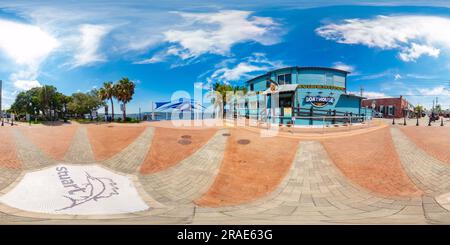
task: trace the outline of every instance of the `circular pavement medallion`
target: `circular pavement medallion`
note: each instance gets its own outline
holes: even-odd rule
[[[95,165],[73,165],[61,164],[41,170],[26,173],[22,179],[8,192],[0,197],[0,202],[9,206],[19,209],[32,212],[55,214],[86,215],[105,215],[129,213],[147,210],[149,207],[141,198],[136,189],[130,177],[116,173]]]
[[[241,145],[246,145],[250,143],[250,140],[246,139],[241,139],[236,142]]]
[[[182,139],[178,141],[179,144],[184,145],[188,145],[192,143],[190,140],[186,139]]]

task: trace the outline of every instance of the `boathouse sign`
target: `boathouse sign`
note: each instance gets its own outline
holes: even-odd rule
[[[314,96],[306,96],[305,98],[305,102],[310,103],[314,106],[317,107],[323,107],[327,105],[328,104],[333,104],[335,100],[334,97],[330,97]]]

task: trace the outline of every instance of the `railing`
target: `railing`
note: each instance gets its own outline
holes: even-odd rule
[[[364,116],[357,116],[350,115],[346,116],[312,116],[314,117],[306,116],[298,116],[290,117],[276,116],[268,117],[266,121],[256,120],[256,127],[261,128],[271,129],[272,127],[285,128],[291,129],[291,132],[294,133],[296,129],[298,131],[304,130],[310,132],[316,132],[316,134],[319,129],[323,135],[327,129],[335,129],[339,130],[343,129],[350,132],[353,128],[370,127],[371,125],[371,118]],[[322,122],[319,124],[307,125],[297,125],[291,121],[295,118],[296,119],[312,120],[316,122]],[[290,122],[286,124],[283,123],[283,118]],[[265,124],[265,127],[260,126]],[[251,118],[248,120],[252,120]],[[336,123],[329,123],[334,122]]]

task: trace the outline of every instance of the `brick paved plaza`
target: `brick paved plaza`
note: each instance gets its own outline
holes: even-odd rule
[[[415,120],[410,119],[405,126],[400,124],[403,120],[394,125],[388,120],[377,120],[371,127],[309,136],[304,132],[296,134],[283,132],[274,137],[261,137],[258,129],[226,126],[209,128],[174,127],[166,122],[131,124],[70,124],[55,126],[21,124],[17,126],[0,127],[0,164],[0,223],[7,224],[243,224],[450,224],[450,134],[447,126],[441,127],[437,121],[431,127],[422,121],[419,127],[415,126]],[[54,186],[44,179],[48,171],[50,178],[61,179],[61,190],[70,189],[71,196],[52,196]],[[71,206],[52,207],[51,198]],[[85,193],[89,188],[92,198],[75,196],[77,191]],[[37,196],[31,189],[49,194]],[[84,178],[77,177],[75,171],[80,171]],[[54,169],[62,171],[52,175]],[[36,180],[31,176],[44,176]]]

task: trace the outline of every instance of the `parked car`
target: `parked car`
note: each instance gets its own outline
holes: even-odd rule
[[[374,117],[377,118],[383,118],[383,114],[380,112],[374,112]]]

